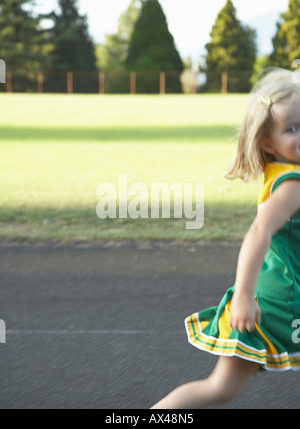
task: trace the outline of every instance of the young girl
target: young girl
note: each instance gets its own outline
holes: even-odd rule
[[[204,408],[226,402],[236,397],[250,377],[261,368],[271,371],[300,370],[300,333],[298,338],[297,328],[300,324],[300,87],[296,80],[294,73],[286,70],[276,69],[263,78],[261,82],[256,86],[240,131],[237,156],[227,176],[229,178],[239,178],[248,181],[264,173],[264,185],[259,201],[258,213],[245,238],[239,256],[235,286],[229,289],[218,307],[214,307],[194,314],[186,319],[185,323],[189,342],[198,348],[220,356],[215,369],[207,379],[186,384],[178,388],[155,405],[152,409],[191,409]]]

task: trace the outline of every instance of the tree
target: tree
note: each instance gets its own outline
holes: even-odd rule
[[[91,71],[97,71],[95,49],[93,42],[88,33],[88,28],[87,17],[79,14],[77,7],[77,0],[59,0],[60,14],[53,12],[42,17],[52,20],[54,24],[50,31],[51,35],[51,41],[54,46],[52,54],[52,69],[58,71],[72,71],[76,72]],[[95,83],[91,86],[91,79],[86,76],[81,76],[78,72],[77,77],[76,88],[77,92],[94,92],[96,88]],[[52,79],[52,87],[59,82]],[[98,81],[96,74],[94,80]]]
[[[256,34],[254,30],[249,27],[242,24],[237,18],[234,6],[231,0],[227,0],[225,6],[218,14],[214,25],[210,34],[211,40],[206,46],[207,51],[206,62],[207,83],[206,88],[209,91],[219,92],[221,85],[221,77],[223,72],[227,72],[228,76],[228,88],[230,92],[248,92],[251,86],[250,79],[252,75],[256,57]]]
[[[273,51],[269,58],[269,65],[290,69],[293,61],[300,58],[300,43],[299,45],[300,37],[300,0],[290,0],[287,12],[281,14],[279,22],[277,24],[277,30],[275,36],[272,40],[273,44]]]
[[[124,68],[128,53],[130,41],[134,28],[136,22],[140,14],[143,0],[132,0],[125,12],[120,15],[117,33],[105,36],[106,42],[102,47],[101,52],[103,56],[100,60],[101,69],[118,70]]]
[[[134,28],[136,22],[140,14],[143,0],[132,0],[125,12],[120,15],[118,29],[115,34],[105,36],[105,44],[97,46],[98,67],[103,71],[108,71],[105,80],[105,87],[108,92],[113,93],[117,93],[128,92],[129,86],[129,79],[125,64],[127,59],[130,41]]]
[[[167,92],[176,93],[182,92],[181,84],[179,75],[183,70],[183,63],[175,46],[173,37],[169,31],[166,17],[158,0],[143,0],[142,7],[139,17],[135,25],[130,43],[128,55],[126,62],[127,69],[130,71],[141,72],[155,72],[154,75],[148,75],[143,78],[139,77],[137,81],[137,92],[144,93],[157,93],[159,88],[158,81],[158,72],[165,71],[169,71],[176,72],[176,75],[169,77],[166,88]]]
[[[257,57],[254,65],[253,74],[251,77],[250,81],[252,86],[254,86],[261,78],[263,74],[265,69],[268,67],[269,63],[269,56],[267,55],[263,55],[265,56]]]
[[[29,7],[33,2],[29,0],[0,0],[0,58],[6,62],[7,70],[13,73],[14,79],[14,91],[27,90],[30,86],[30,79],[36,78],[36,73],[47,66],[47,57],[50,47],[47,37],[47,33],[41,29],[40,22],[40,17],[35,17]]]

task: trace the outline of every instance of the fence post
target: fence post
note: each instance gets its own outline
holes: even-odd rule
[[[136,94],[136,74],[135,72],[131,72],[130,75],[130,93],[132,94]]]
[[[73,72],[67,72],[67,92],[68,94],[72,94],[73,92]]]
[[[228,90],[228,73],[226,72],[222,72],[222,94],[227,94]]]
[[[105,76],[104,72],[100,72],[99,75],[99,94],[104,94],[105,92]]]
[[[11,93],[13,92],[12,81],[13,77],[12,72],[7,72],[7,93]]]
[[[164,72],[160,72],[160,94],[163,95],[166,93],[166,73]]]
[[[43,74],[42,72],[38,72],[37,77],[37,83],[38,89],[38,93],[43,93],[43,87],[44,79]]]

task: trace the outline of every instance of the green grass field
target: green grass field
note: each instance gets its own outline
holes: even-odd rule
[[[0,119],[1,138],[0,143],[0,237],[10,239],[118,239],[135,238],[188,240],[242,238],[256,213],[256,203],[259,184],[244,184],[239,181],[230,181],[222,177],[235,154],[237,128],[243,116],[248,99],[245,95],[149,96],[43,95],[1,94],[2,108]],[[141,182],[150,187],[151,183],[205,183],[205,223],[202,229],[189,231],[185,229],[185,220],[163,219],[112,219],[100,220],[96,215],[96,206],[99,199],[96,194],[97,185],[104,182],[118,184],[120,174],[127,174],[129,183]]]

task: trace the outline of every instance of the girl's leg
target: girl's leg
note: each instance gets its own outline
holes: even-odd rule
[[[210,377],[204,380],[186,384],[176,389],[163,399],[152,407],[152,409],[199,409],[228,402],[236,397],[251,377],[259,368],[258,364],[235,357],[224,357],[220,357],[216,366]]]

